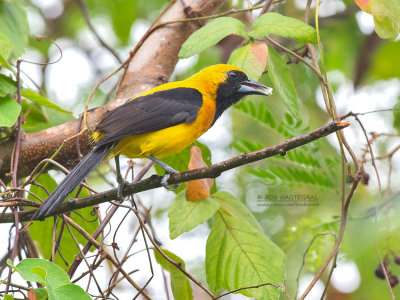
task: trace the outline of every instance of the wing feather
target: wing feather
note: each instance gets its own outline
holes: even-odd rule
[[[190,123],[195,121],[197,117],[198,111],[201,107],[203,102],[202,95],[199,91],[193,88],[175,88],[154,93],[136,98],[122,105],[107,113],[102,120],[96,127],[96,130],[104,134],[96,144],[99,145],[107,144],[121,139],[125,137],[152,132],[183,123]]]

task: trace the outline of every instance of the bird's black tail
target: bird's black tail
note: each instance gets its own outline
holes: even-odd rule
[[[47,199],[36,211],[30,220],[41,220],[50,215],[64,200],[99,164],[105,158],[112,148],[113,144],[100,145],[87,154],[72,170],[63,180],[57,187],[50,195]]]

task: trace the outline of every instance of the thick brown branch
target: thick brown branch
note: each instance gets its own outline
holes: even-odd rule
[[[80,142],[82,154],[86,154],[90,148],[85,146],[91,133],[106,111],[116,107],[125,101],[155,86],[167,82],[173,71],[178,60],[178,53],[182,44],[191,33],[199,27],[198,21],[194,22],[172,24],[161,28],[152,33],[143,43],[130,62],[120,82],[115,101],[112,103],[94,110],[87,114],[87,122],[89,129],[80,138]],[[51,156],[66,139],[77,133],[78,119],[64,124],[35,133],[23,134],[21,144],[18,173],[19,178],[28,176],[39,162]],[[7,183],[10,179],[10,161],[14,140],[0,144],[0,179]],[[206,15],[211,14],[223,4],[224,0],[186,0],[185,5],[193,11]],[[68,168],[76,164],[78,157],[76,149],[76,139],[71,139],[62,149],[56,159],[60,163]],[[165,22],[177,19],[183,19],[188,17],[181,1],[176,1],[159,21]]]
[[[198,169],[171,175],[168,184],[175,184],[203,178],[216,178],[222,173],[237,167],[277,155],[285,155],[286,152],[298,147],[306,144],[340,130],[349,126],[350,122],[333,122],[273,146],[249,153],[245,153],[205,168]],[[78,199],[71,199],[60,206],[54,213],[55,214],[70,212],[74,210],[113,200],[117,199],[117,189],[112,189],[107,191]],[[160,187],[161,185],[161,177],[154,175],[141,181],[125,185],[123,192],[125,196]],[[0,223],[7,223],[14,222],[14,213],[7,213],[0,216]],[[24,211],[19,213],[19,221],[26,221],[30,219],[34,211]]]

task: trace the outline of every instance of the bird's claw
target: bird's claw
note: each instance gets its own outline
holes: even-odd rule
[[[171,174],[178,173],[177,171],[174,172],[166,172],[162,178],[161,181],[161,185],[168,190],[174,191],[181,185],[179,184],[168,185],[168,183],[167,182],[170,177]]]

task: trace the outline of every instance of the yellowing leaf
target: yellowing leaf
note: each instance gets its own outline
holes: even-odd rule
[[[399,36],[400,30],[400,0],[370,0],[370,4],[371,12],[374,17],[375,28],[376,32],[381,38],[394,40]]]
[[[355,0],[356,4],[363,10],[368,13],[371,13],[370,6],[370,0]]]
[[[268,48],[267,44],[261,43],[257,43],[253,44],[249,44],[234,50],[229,59],[228,64],[236,65],[244,71],[250,78],[254,80],[258,80],[261,76],[265,69],[267,64]]]
[[[213,184],[214,180],[209,178],[205,178],[203,179],[193,180],[186,183],[187,188],[186,191],[186,196],[187,200],[191,201],[195,201],[208,198],[210,195],[210,190]],[[203,161],[202,157],[202,153],[200,148],[196,146],[193,146],[190,151],[191,155],[190,162],[189,160],[188,170],[194,170],[192,169],[202,168],[207,166],[205,162]]]

